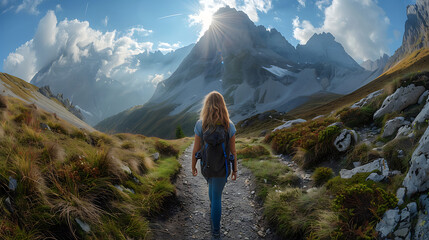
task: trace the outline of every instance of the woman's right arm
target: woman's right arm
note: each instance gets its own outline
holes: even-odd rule
[[[198,172],[196,166],[197,161],[195,155],[201,148],[201,138],[197,135],[195,135],[194,145],[192,155],[192,172],[193,176],[197,176]]]

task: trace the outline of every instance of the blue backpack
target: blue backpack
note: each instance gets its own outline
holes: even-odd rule
[[[202,175],[206,178],[217,177],[228,177],[231,171],[230,162],[229,135],[229,134],[222,125],[218,125],[214,128],[211,128],[205,131],[204,130],[202,141],[202,149],[196,154],[196,158],[201,160],[201,171]]]

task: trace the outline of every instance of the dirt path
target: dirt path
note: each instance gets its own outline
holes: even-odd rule
[[[154,239],[210,239],[210,214],[208,192],[208,186],[205,180],[201,175],[193,177],[191,171],[191,157],[193,144],[185,150],[179,160],[182,164],[182,168],[176,180],[177,198],[169,204],[164,214],[153,220],[151,226],[153,230]],[[235,182],[229,179],[223,192],[221,230],[223,239],[277,239],[265,223],[260,205],[256,202],[252,176],[250,170],[243,168],[239,163],[238,178]]]

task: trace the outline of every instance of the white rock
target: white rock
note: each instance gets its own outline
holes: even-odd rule
[[[406,188],[399,188],[397,191],[396,196],[398,199],[398,205],[402,205],[404,203],[405,189]]]
[[[389,169],[387,163],[383,158],[379,158],[370,163],[355,168],[350,170],[344,169],[340,169],[340,174],[341,178],[350,178],[356,174],[357,173],[367,172],[371,172],[375,170],[379,170],[382,174],[384,176],[388,176],[389,173]]]
[[[131,170],[128,166],[121,164],[121,169],[128,174],[131,174],[132,173]]]
[[[417,156],[413,156],[411,160],[411,165],[407,174],[403,182],[403,186],[405,186],[407,191],[407,196],[410,196],[415,193],[425,191],[429,188],[429,178],[428,174],[429,168],[429,159],[426,158],[424,154],[422,154]]]
[[[397,89],[394,93],[386,98],[383,103],[380,109],[376,111],[373,117],[375,119],[380,117],[388,113],[400,111],[409,106],[413,104],[417,103],[418,99],[425,90],[424,86],[416,86],[413,84],[408,85],[410,86],[405,87],[401,87]]]
[[[385,237],[394,230],[398,222],[400,217],[399,214],[399,210],[395,210],[397,209],[393,210],[390,210],[386,211],[382,219],[376,226],[376,231],[378,231],[383,239]]]
[[[361,163],[359,162],[353,162],[353,166],[356,167],[362,166],[361,165]]]
[[[410,123],[407,121],[405,121],[404,117],[397,117],[395,118],[390,120],[386,122],[382,136],[384,138],[392,136],[399,128],[405,125],[407,125]]]
[[[372,99],[382,94],[385,91],[383,89],[376,91],[372,93],[371,93],[364,98],[357,102],[353,104],[350,108],[359,108],[364,106],[369,103]]]
[[[152,157],[154,161],[157,161],[158,160],[160,156],[159,152],[155,152],[157,153],[152,154]]]
[[[345,129],[343,129],[338,137],[335,139],[334,144],[338,151],[342,152],[347,150],[351,146],[352,140],[352,136],[355,140],[355,137],[352,131]]]
[[[426,91],[422,93],[418,100],[418,104],[424,103],[422,102],[425,101],[426,98],[429,94],[429,90],[426,90]]]
[[[317,116],[312,119],[313,120],[314,120],[324,117],[324,115],[319,115]]]
[[[427,100],[425,105],[418,115],[417,115],[412,124],[412,126],[416,126],[414,125],[418,123],[422,123],[425,122],[428,118],[429,120],[429,101],[428,102]],[[427,99],[429,100],[429,98]]]
[[[307,121],[303,119],[294,119],[296,120],[292,120],[288,121],[281,125],[275,128],[272,132],[282,129],[292,127],[294,125],[305,122]]]
[[[410,213],[411,218],[413,218],[416,213],[417,215],[417,204],[416,202],[412,202],[408,204],[407,203],[407,208]]]
[[[375,182],[380,182],[384,180],[385,178],[386,180],[386,176],[380,175],[376,173],[371,173],[366,179],[366,181],[371,180]]]
[[[395,138],[401,137],[403,136],[407,136],[412,132],[412,128],[410,126],[406,125],[403,126],[399,128]]]
[[[427,239],[427,236],[429,236],[429,217],[428,213],[429,209],[429,200],[427,194],[423,194],[419,199],[421,207],[420,211],[418,213],[417,223],[415,226],[415,230],[414,239]]]
[[[10,176],[9,177],[9,182],[8,186],[10,190],[15,191],[17,187],[18,183],[17,184],[17,180]]]
[[[328,127],[335,126],[340,127],[338,128],[343,128],[344,126],[345,125],[341,122],[337,122],[333,123],[329,125],[328,126]]]

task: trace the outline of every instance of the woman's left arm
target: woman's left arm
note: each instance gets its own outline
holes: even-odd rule
[[[201,138],[197,135],[195,135],[194,145],[192,155],[192,172],[193,176],[197,176],[198,172],[196,166],[197,161],[195,155],[201,148]]]
[[[230,151],[234,156],[234,162],[233,171],[231,177],[232,180],[236,180],[237,176],[237,158],[236,150],[235,145],[235,135],[233,135],[230,139]]]

